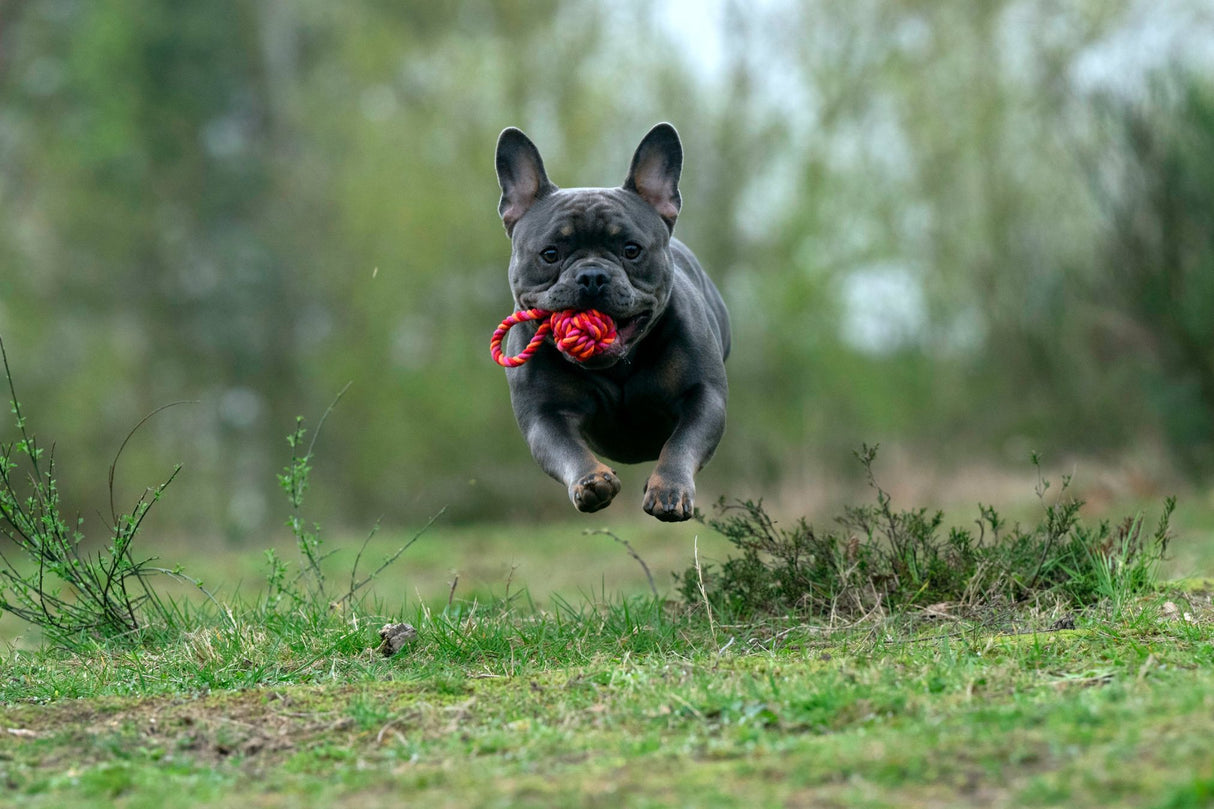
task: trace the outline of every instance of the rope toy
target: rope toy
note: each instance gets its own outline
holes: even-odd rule
[[[558,349],[578,362],[583,362],[604,351],[616,341],[617,335],[616,325],[611,317],[597,310],[567,310],[555,312],[535,308],[516,312],[507,317],[495,331],[490,342],[491,355],[495,362],[506,368],[516,367],[525,363],[536,351],[547,335],[551,333]],[[519,323],[532,320],[542,320],[536,333],[522,352],[513,357],[503,356],[502,343],[508,330]]]

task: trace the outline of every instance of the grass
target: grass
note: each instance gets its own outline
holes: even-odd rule
[[[1153,535],[1142,516],[1084,527],[1077,502],[1038,489],[1038,524],[1010,525],[982,506],[977,536],[924,509],[898,510],[873,479],[877,505],[845,510],[841,533],[776,521],[757,503],[743,503],[717,529],[623,524],[602,535],[577,526],[438,528],[440,535],[370,536],[353,543],[330,543],[302,511],[312,457],[301,422],[288,440],[293,454],[280,479],[290,505],[289,536],[273,547],[224,561],[197,543],[179,562],[197,576],[196,562],[222,582],[227,564],[244,572],[240,587],[118,593],[125,624],[95,623],[68,588],[54,613],[31,615],[51,629],[39,643],[8,645],[0,677],[0,806],[359,806],[389,802],[441,806],[943,806],[1196,807],[1214,804],[1214,614],[1209,579],[1159,587],[1159,554],[1168,545],[1170,502]],[[132,550],[141,519],[118,520],[109,555],[91,555],[58,515],[58,494],[49,466],[25,499],[10,475],[5,516],[20,538],[36,534],[29,565],[10,564],[8,580],[33,598],[4,608],[28,619],[47,571],[71,552],[66,575],[100,583],[107,598],[124,572],[143,588],[146,566]],[[391,659],[377,653],[379,627],[403,620],[416,627],[416,638]],[[2,452],[38,461],[18,412],[21,437]]]
[[[718,626],[724,652],[712,644],[705,623],[648,598],[535,612],[490,605],[474,614],[413,616],[420,638],[391,660],[372,653],[374,628],[335,620],[329,626],[200,631],[150,649],[120,651],[103,645],[84,655],[51,648],[9,656],[0,706],[0,767],[11,797],[25,806],[176,805],[340,806],[405,799],[438,806],[688,805],[703,806],[819,805],[928,806],[938,805],[1203,806],[1214,783],[1214,635],[1209,595],[1143,597],[1115,621],[1098,614],[1077,619],[1075,630],[998,635],[962,620],[907,627],[884,622],[834,628],[782,622]]]
[[[1214,777],[1214,610],[1207,585],[1141,594],[1119,605],[1099,604],[1072,615],[1074,629],[1056,630],[1062,610],[1021,608],[1010,617],[1017,631],[994,632],[981,620],[920,611],[844,623],[770,618],[709,626],[702,614],[670,600],[550,595],[543,609],[532,604],[521,576],[512,597],[456,597],[445,612],[419,606],[408,615],[376,609],[372,598],[352,610],[265,612],[247,601],[224,622],[200,604],[189,633],[150,630],[136,647],[100,640],[75,652],[53,646],[8,653],[0,690],[0,773],[12,803],[24,806],[209,806],[345,806],[406,801],[439,806],[941,806],[1208,806]],[[403,618],[419,628],[418,641],[390,660],[374,653],[380,623]],[[604,546],[637,566],[609,540]]]

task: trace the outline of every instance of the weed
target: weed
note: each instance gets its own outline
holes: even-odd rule
[[[330,609],[353,604],[358,594],[374,581],[376,577],[400,558],[446,510],[441,509],[409,540],[382,561],[374,571],[359,579],[358,568],[367,545],[378,530],[378,522],[369,532],[355,558],[350,571],[348,590],[341,594],[331,591],[323,564],[334,552],[323,552],[320,524],[306,522],[302,514],[305,493],[308,487],[315,443],[326,420],[348,388],[348,383],[323,413],[305,453],[299,454],[307,433],[302,415],[297,417],[295,428],[286,438],[292,452],[290,462],[278,476],[278,482],[286,495],[291,511],[286,523],[295,539],[300,555],[299,568],[293,577],[289,578],[290,566],[271,549],[265,552],[267,567],[267,589],[264,604],[272,612],[285,602],[315,617]]]
[[[152,506],[159,501],[182,467],[177,466],[163,483],[144,492],[130,511],[119,515],[113,506],[115,469],[122,450],[136,431],[159,409],[143,419],[124,440],[108,472],[112,522],[109,545],[94,555],[82,548],[83,537],[79,516],[72,525],[63,515],[53,448],[47,453],[29,430],[16,393],[6,353],[0,340],[0,351],[18,438],[0,445],[0,534],[21,552],[24,563],[0,552],[0,609],[36,625],[55,641],[74,649],[85,639],[128,637],[152,623],[174,626],[180,614],[175,604],[159,597],[148,578],[159,573],[192,582],[177,569],[171,570],[153,566],[154,559],[135,560],[131,547]]]
[[[112,530],[109,545],[94,555],[84,550],[80,518],[71,526],[63,516],[53,451],[47,453],[27,428],[2,342],[0,350],[18,437],[0,448],[0,536],[12,542],[25,558],[12,559],[0,548],[0,608],[40,627],[55,644],[80,653],[94,640],[135,637],[137,632],[155,624],[171,631],[159,641],[192,635],[217,621],[227,627],[228,642],[238,649],[249,646],[238,612],[255,625],[275,624],[281,632],[280,643],[307,628],[330,627],[329,649],[362,649],[357,616],[350,619],[355,631],[333,614],[338,607],[352,607],[366,588],[434,523],[442,509],[424,527],[372,571],[360,576],[358,567],[375,528],[368,535],[350,567],[348,588],[335,592],[324,566],[333,551],[323,552],[319,525],[305,521],[302,512],[317,434],[345,391],[327,408],[304,451],[305,425],[301,416],[287,441],[292,451],[291,460],[278,477],[291,509],[287,522],[301,555],[297,571],[272,550],[266,550],[266,591],[248,610],[225,608],[180,570],[153,566],[154,559],[137,560],[131,549],[148,513],[180,471],[179,465],[162,484],[145,492],[129,512],[119,515],[113,505],[115,472],[120,455],[134,433],[163,407],[141,420],[121,444],[109,471]],[[201,612],[162,597],[148,580],[157,573],[193,583],[209,600],[215,612]]]
[[[835,531],[817,532],[803,517],[788,527],[779,526],[759,501],[718,502],[714,518],[699,517],[742,552],[715,567],[692,566],[683,573],[678,588],[688,606],[706,603],[733,616],[793,614],[848,619],[943,604],[974,610],[1053,597],[1072,607],[1084,607],[1105,599],[1116,603],[1151,587],[1169,542],[1169,522],[1176,500],[1168,498],[1154,534],[1146,535],[1143,515],[1130,516],[1115,527],[1104,521],[1093,527],[1082,524],[1079,514],[1083,501],[1067,496],[1070,480],[1065,477],[1057,501],[1046,500],[1050,482],[1040,475],[1040,458],[1031,459],[1039,471],[1036,489],[1043,511],[1039,524],[1028,528],[1007,525],[993,507],[980,504],[976,531],[959,527],[945,529],[943,512],[925,509],[895,510],[890,495],[878,485],[872,468],[878,448],[864,446],[856,455],[875,494],[875,505],[846,507]]]
[[[606,535],[625,548],[629,556],[633,558],[641,567],[647,579],[651,591],[655,599],[660,597],[650,569],[644,560],[627,540],[621,538],[611,531],[604,529],[587,529],[583,531],[583,535]]]

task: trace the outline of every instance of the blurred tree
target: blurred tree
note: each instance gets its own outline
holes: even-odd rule
[[[140,0],[110,0],[91,4],[35,3],[14,24],[4,80],[5,111],[20,140],[15,150],[22,169],[9,185],[17,234],[24,237],[21,270],[29,282],[21,306],[47,313],[24,353],[55,358],[43,367],[38,409],[60,416],[53,428],[69,454],[86,446],[93,461],[115,451],[123,433],[142,414],[172,399],[198,398],[203,406],[162,419],[155,428],[174,434],[169,442],[203,477],[191,516],[239,522],[257,518],[258,501],[245,496],[253,482],[269,476],[267,424],[283,422],[282,408],[296,391],[290,313],[303,288],[289,271],[287,256],[272,247],[277,188],[269,158],[278,149],[255,11],[244,3],[178,4]],[[65,463],[62,470],[76,490],[104,485],[103,475]],[[153,472],[139,441],[126,458],[141,483]]]
[[[769,181],[768,261],[788,263],[762,297],[772,305],[787,305],[777,323],[788,324],[802,311],[817,321],[804,340],[768,329],[763,375],[774,380],[789,411],[778,423],[794,448],[807,439],[829,449],[831,440],[854,446],[857,434],[929,445],[935,458],[1013,449],[1009,460],[1022,461],[1029,445],[1088,452],[1129,442],[1143,415],[1127,375],[1095,363],[1086,345],[1093,305],[1080,280],[1094,262],[1100,214],[1087,192],[1078,154],[1090,143],[1091,106],[1075,87],[1072,67],[1091,45],[1128,22],[1128,6],[1091,2],[1067,5],[1006,0],[957,7],[932,3],[798,3],[794,16],[780,20],[784,35],[749,48],[762,63],[788,67],[777,101],[786,118],[788,141],[768,164],[788,168]],[[787,198],[779,195],[789,175],[795,178]]]
[[[1095,276],[1095,297],[1108,307],[1102,319],[1102,360],[1107,364],[1128,356],[1135,359],[1149,399],[1161,415],[1165,435],[1174,451],[1190,470],[1203,475],[1214,472],[1214,224],[1214,84],[1183,72],[1157,84],[1153,103],[1136,104],[1107,99],[1106,113],[1115,128],[1121,159],[1112,166],[1096,158],[1091,165],[1095,192],[1105,207],[1107,225],[1099,272]]]

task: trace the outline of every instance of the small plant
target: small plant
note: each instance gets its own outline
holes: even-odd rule
[[[151,414],[135,426],[117,452],[109,473],[112,525],[108,546],[93,554],[83,548],[82,519],[70,523],[63,515],[53,450],[46,451],[29,430],[18,399],[3,343],[0,339],[0,353],[11,398],[10,407],[15,420],[16,440],[0,444],[0,534],[20,555],[11,559],[7,551],[0,551],[0,609],[39,626],[52,639],[71,648],[85,638],[111,638],[127,636],[151,624],[172,625],[177,617],[174,605],[162,599],[148,581],[150,576],[161,573],[185,579],[180,570],[167,570],[153,565],[154,559],[137,560],[131,549],[149,511],[182,468],[178,465],[163,483],[144,492],[130,511],[119,515],[113,506],[115,469],[123,447]]]
[[[85,641],[136,637],[139,631],[154,625],[180,633],[199,629],[198,617],[157,593],[149,579],[156,574],[171,576],[194,585],[217,607],[215,617],[237,629],[234,613],[216,602],[198,583],[179,570],[154,566],[155,559],[137,559],[131,550],[148,514],[180,471],[179,465],[163,483],[144,492],[130,511],[119,515],[113,504],[116,466],[124,448],[136,431],[163,407],[143,419],[124,439],[108,471],[112,522],[109,544],[94,554],[86,550],[79,517],[71,524],[63,516],[53,451],[46,451],[27,427],[1,340],[0,356],[11,397],[10,409],[15,419],[16,439],[0,445],[0,541],[6,541],[0,552],[0,609],[39,626],[54,643],[75,650]],[[351,604],[382,571],[395,562],[442,513],[441,509],[416,535],[384,560],[375,570],[359,576],[360,561],[376,529],[369,532],[350,569],[348,589],[334,592],[323,565],[332,553],[323,551],[319,525],[306,522],[301,512],[309,480],[316,436],[344,390],[323,414],[312,440],[304,451],[306,430],[301,417],[287,440],[292,450],[291,460],[278,477],[292,510],[287,521],[301,555],[298,571],[267,549],[267,589],[255,612],[259,621],[287,606],[314,626],[325,623],[333,610]]]
[[[278,476],[279,485],[286,494],[291,511],[286,523],[295,538],[301,561],[298,575],[289,581],[286,577],[290,567],[278,557],[272,549],[265,551],[269,568],[267,576],[267,603],[274,608],[286,598],[297,604],[307,602],[313,604],[324,601],[326,594],[325,576],[321,564],[328,555],[321,551],[320,525],[306,523],[301,514],[305,491],[308,487],[313,447],[326,418],[344,393],[344,389],[322,416],[312,440],[304,454],[299,454],[306,434],[303,416],[297,417],[295,429],[288,435],[286,440],[292,451],[291,461]]]
[[[376,577],[400,558],[446,510],[441,509],[407,542],[386,558],[375,571],[358,578],[358,568],[365,549],[378,530],[378,522],[369,532],[355,558],[351,568],[348,588],[340,594],[331,591],[323,565],[334,551],[323,552],[320,525],[306,522],[302,513],[305,493],[308,487],[315,443],[326,420],[348,389],[348,383],[324,412],[305,451],[301,454],[307,432],[302,415],[296,418],[295,428],[286,439],[292,451],[291,460],[278,476],[278,481],[286,496],[291,509],[286,524],[294,537],[300,554],[299,569],[290,577],[290,565],[269,548],[265,553],[267,564],[267,588],[265,604],[272,611],[285,602],[296,608],[303,608],[305,614],[318,615],[317,609],[328,610],[353,603],[357,595],[373,582]]]
[[[1147,536],[1142,515],[1127,518],[1115,528],[1102,521],[1096,527],[1082,525],[1079,514],[1083,502],[1066,495],[1071,480],[1065,478],[1057,502],[1045,499],[1050,483],[1039,474],[1036,490],[1044,511],[1041,522],[1032,528],[1008,527],[993,507],[980,505],[976,531],[955,527],[945,530],[943,512],[924,509],[894,510],[890,495],[877,484],[872,468],[877,448],[865,446],[856,454],[875,493],[876,504],[845,508],[835,531],[818,532],[802,518],[787,527],[778,526],[759,501],[718,502],[714,518],[699,517],[742,552],[715,567],[687,568],[678,585],[684,601],[691,606],[708,600],[714,608],[738,616],[785,614],[853,619],[869,614],[947,603],[964,610],[1016,603],[1050,595],[1076,608],[1141,592],[1151,587],[1170,540],[1169,522],[1176,500],[1168,498],[1154,534]]]

